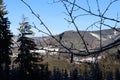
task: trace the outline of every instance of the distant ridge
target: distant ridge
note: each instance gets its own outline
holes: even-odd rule
[[[72,46],[72,48],[77,49],[84,49],[84,46],[82,41],[77,31],[71,30],[70,31],[66,31],[60,34],[56,35],[53,36],[65,46],[67,47],[71,47],[71,43],[72,44],[75,46]],[[95,31],[79,31],[80,33],[83,37],[88,47],[91,48],[99,47],[100,43],[100,34],[99,30]],[[102,33],[102,45],[106,45],[110,43],[119,38],[120,38],[120,32],[118,32],[112,29],[106,29],[101,31]],[[61,46],[56,40],[49,36],[44,36],[46,37],[32,37],[35,41],[38,46],[46,46],[51,45],[57,47],[61,47]],[[14,36],[13,39],[15,42],[17,41],[18,37],[16,36]],[[120,31],[120,28],[116,29],[119,31]]]
[[[74,48],[79,49],[83,49],[84,47],[83,43],[77,31],[69,30],[71,31],[66,31],[60,34],[55,36],[55,38],[67,47],[70,47],[71,46],[71,42],[74,46]],[[100,31],[98,30],[96,31],[79,31],[80,33],[83,37],[85,41],[89,48],[99,47],[100,43],[99,39],[100,41]],[[112,29],[106,29],[101,31],[102,33],[102,45],[106,45],[112,42],[116,39],[120,38],[120,32],[118,32]],[[60,47],[59,43],[52,38],[48,38],[50,39],[46,40],[49,44],[58,46]],[[120,31],[120,28],[117,29]]]

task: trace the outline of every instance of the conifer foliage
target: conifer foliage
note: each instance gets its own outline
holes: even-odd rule
[[[10,56],[12,53],[11,49],[12,41],[12,36],[13,36],[9,29],[10,25],[10,22],[9,22],[7,17],[5,16],[7,13],[5,10],[5,6],[3,5],[3,1],[1,0],[0,3],[0,76],[5,77],[3,76],[9,75],[9,66],[11,62],[10,61]],[[5,73],[4,74],[4,75],[1,74]],[[4,80],[3,78],[2,80]]]
[[[18,51],[19,51],[18,57],[17,57],[15,61],[18,63],[19,63],[19,68],[20,72],[19,70],[20,74],[20,78],[22,78],[22,80],[23,80],[23,78],[26,80],[30,78],[30,76],[33,72],[33,67],[34,59],[35,61],[36,57],[32,56],[36,54],[29,51],[32,50],[36,49],[36,45],[33,40],[34,39],[32,39],[28,37],[25,36],[30,35],[32,34],[30,30],[31,29],[29,23],[24,20],[25,19],[23,16],[23,21],[24,22],[20,23],[20,28],[19,29],[20,33],[20,37],[19,37],[18,41],[20,44]]]

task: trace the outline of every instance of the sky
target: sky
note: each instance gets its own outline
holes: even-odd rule
[[[49,29],[54,35],[59,34],[65,31],[72,30],[76,30],[74,26],[69,24],[65,19],[69,19],[69,17],[64,13],[66,12],[65,8],[62,3],[52,3],[52,0],[24,0],[25,2],[29,4],[34,11],[35,13],[39,14],[40,17]],[[18,35],[19,33],[19,31],[17,30],[19,27],[20,26],[19,23],[22,22],[22,16],[23,14],[26,18],[27,16],[27,20],[32,26],[34,22],[35,24],[39,29],[44,31],[47,32],[47,30],[41,25],[39,21],[31,12],[28,7],[21,2],[21,0],[4,0],[4,4],[6,5],[6,9],[8,12],[7,16],[9,20],[11,23],[10,28],[14,35]],[[86,30],[86,28],[94,22],[97,21],[98,18],[97,18],[93,16],[82,16],[76,20],[77,25],[80,30]],[[118,2],[114,4],[109,8],[111,9],[107,12],[106,16],[110,17],[114,17],[114,18],[118,17],[116,15],[120,13],[118,6],[119,8],[120,6],[120,1],[118,0]],[[101,1],[100,4],[101,11],[104,11],[108,4],[111,0],[99,0]],[[97,10],[95,0],[88,0],[92,10],[93,11],[96,13],[97,13]],[[77,3],[82,6],[88,9],[88,4],[87,6],[86,0],[81,0],[83,1],[77,0],[78,1]],[[32,29],[35,34],[33,35],[36,36],[42,36],[46,34],[44,34],[39,32],[33,28]],[[82,11],[78,11],[74,14],[76,15],[80,15],[78,14],[83,12]],[[107,23],[111,23],[110,24],[112,23],[108,21]]]

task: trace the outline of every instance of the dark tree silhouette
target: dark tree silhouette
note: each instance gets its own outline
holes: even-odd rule
[[[90,80],[102,80],[102,73],[99,67],[99,64],[98,63],[94,63],[92,64],[91,65],[91,69]]]
[[[78,80],[78,70],[77,69],[73,69],[71,73],[70,72],[71,76],[70,74],[70,80]]]
[[[66,69],[62,70],[62,80],[68,80],[68,74]]]
[[[116,69],[115,72],[115,80],[120,80],[120,73],[119,69]]]
[[[61,80],[61,73],[59,69],[59,68],[54,67],[53,73],[52,80]]]
[[[33,63],[35,59],[35,57],[33,56],[35,53],[34,54],[29,51],[35,49],[36,49],[36,45],[33,40],[33,39],[27,37],[25,36],[29,34],[30,36],[32,31],[30,32],[29,33],[30,29],[31,29],[29,24],[27,23],[29,22],[24,22],[25,18],[24,18],[23,22],[19,24],[21,25],[19,31],[21,32],[20,37],[18,40],[18,41],[20,44],[20,46],[18,50],[21,52],[18,54],[18,56],[15,61],[18,63],[19,63],[20,74],[22,79],[22,80],[25,79],[26,80],[27,79],[31,80],[29,78],[32,73],[32,69]]]
[[[113,73],[111,72],[110,71],[107,75],[107,76],[106,80],[114,80],[113,77]]]
[[[88,80],[89,78],[89,73],[88,73],[86,65],[85,66],[83,74],[83,78],[84,80]]]
[[[3,5],[3,1],[1,0],[0,3],[0,76],[5,78],[1,80],[4,80],[6,77],[6,80],[8,80],[7,77],[8,79],[9,71],[10,67],[9,66],[11,62],[10,61],[10,56],[12,53],[11,49],[12,41],[12,36],[13,36],[9,29],[10,25],[10,22],[9,22],[7,17],[5,16],[7,13],[5,10],[5,6]]]
[[[19,72],[18,70],[19,74],[20,80],[40,80],[38,79],[45,80],[49,78],[49,76],[48,65],[46,64],[47,65],[41,64],[36,64],[36,62],[40,62],[43,61],[43,57],[38,53],[34,52],[34,50],[38,49],[36,47],[36,43],[35,45],[34,39],[27,37],[27,35],[31,35],[34,33],[29,29],[31,29],[31,25],[29,25],[29,23],[24,20],[26,19],[23,15],[23,21],[24,22],[20,23],[20,28],[18,29],[20,32],[21,33],[19,38],[18,41],[20,44],[18,51],[19,51],[18,57],[16,58],[15,63],[16,61],[19,65]],[[31,51],[32,49],[33,51]]]

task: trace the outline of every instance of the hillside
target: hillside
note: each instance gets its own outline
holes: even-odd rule
[[[72,47],[74,49],[84,49],[84,46],[82,40],[79,35],[77,31],[67,31],[65,32],[64,32],[60,34],[55,36],[55,38],[59,41],[65,46],[70,48]],[[89,48],[91,49],[96,48],[100,46],[100,31],[84,31],[80,31],[80,33],[84,39],[88,47]],[[102,33],[102,37],[101,35],[102,39],[102,46],[104,46],[114,41],[115,40],[119,39],[120,37],[120,32],[118,32],[114,30],[110,29],[105,29],[107,30],[103,30],[101,31]],[[59,43],[54,39],[52,38],[48,38],[50,39],[46,39],[46,41],[49,45],[58,46],[56,47],[61,47]],[[120,30],[119,28],[118,30]],[[72,45],[73,43],[73,47]]]
[[[56,40],[53,38],[49,36],[41,37],[32,37],[39,48],[40,47],[49,46],[58,47],[62,50],[64,50],[64,48],[58,43],[61,42],[65,47],[69,48],[79,50],[85,49],[82,39],[81,40],[80,36],[77,31],[66,31],[58,35],[53,36],[57,39]],[[80,33],[84,39],[86,43],[86,44],[90,50],[91,49],[98,48],[100,45],[100,31],[80,31]],[[101,31],[102,35],[101,38],[102,36],[102,46],[104,46],[108,44],[114,42],[112,41],[116,40],[120,38],[120,28],[118,28],[118,31],[116,31],[112,29],[106,29]],[[18,37],[16,36],[13,37],[14,43],[14,47],[17,47],[19,44],[17,42]]]

